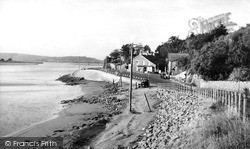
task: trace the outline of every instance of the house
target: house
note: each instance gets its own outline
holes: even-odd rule
[[[185,53],[170,53],[169,52],[168,57],[166,60],[168,63],[168,73],[173,75],[181,73],[183,71],[179,68],[178,67],[178,60],[183,59],[181,58],[185,58],[189,56],[189,54]]]
[[[156,72],[158,71],[157,62],[157,57],[156,57],[153,55],[142,55],[140,52],[140,54],[133,58],[133,71],[144,72],[142,73],[149,72]]]

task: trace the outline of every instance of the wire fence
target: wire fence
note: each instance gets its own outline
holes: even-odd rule
[[[220,102],[226,106],[231,109],[241,117],[243,118],[243,123],[250,115],[250,96],[249,91],[247,88],[240,91],[232,91],[219,89],[209,88],[201,88],[189,85],[190,84],[184,84],[177,82],[172,82],[168,83],[158,83],[158,89],[166,89],[175,91],[177,97],[177,94],[185,94],[200,99],[206,99],[211,100],[215,103],[216,102]]]

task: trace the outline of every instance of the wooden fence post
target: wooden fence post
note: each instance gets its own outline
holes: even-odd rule
[[[242,93],[240,92],[238,92],[238,108],[239,116],[241,116],[241,107],[242,101],[241,103],[242,97]]]
[[[246,112],[247,108],[247,100],[249,95],[249,91],[246,87],[244,90],[243,106],[243,122],[244,124],[248,115],[247,110]]]
[[[231,91],[229,91],[229,97],[230,105],[230,109],[232,106],[232,100]]]
[[[215,102],[215,92],[213,88],[212,91],[212,101]]]
[[[229,103],[229,109],[231,106],[231,91],[228,91],[228,95]]]
[[[228,104],[227,103],[227,93],[224,89],[223,93],[224,91],[224,105]]]
[[[238,108],[237,103],[237,92],[234,92],[234,98],[235,108],[234,106],[235,110],[235,113],[237,113],[237,106]]]
[[[217,89],[214,89],[214,95],[215,97],[214,98],[216,103],[217,99]]]
[[[233,92],[230,92],[230,95],[231,99],[230,97],[231,101],[231,107],[233,110],[234,106],[234,97]]]
[[[222,92],[223,100],[222,98],[223,102],[223,103],[225,106],[226,94],[224,89]]]

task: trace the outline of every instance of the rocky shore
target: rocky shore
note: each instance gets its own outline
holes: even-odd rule
[[[126,107],[128,100],[125,99],[125,96],[121,96],[129,90],[122,87],[118,86],[118,84],[112,84],[105,82],[103,82],[102,89],[103,87],[103,91],[93,94],[89,96],[84,95],[74,99],[65,100],[61,101],[61,104],[71,105],[84,103],[91,104],[100,104],[107,111],[103,112],[100,112],[96,114],[90,114],[88,118],[89,119],[84,119],[84,122],[80,125],[75,125],[72,130],[70,134],[65,136],[66,140],[68,140],[65,145],[65,147],[74,148],[85,148],[89,147],[90,144],[93,138],[94,138],[103,131],[106,127],[106,122],[107,124],[111,120],[114,115],[117,115],[121,113]],[[69,85],[77,85],[81,83],[85,80],[82,78],[76,78],[69,75],[65,75],[57,79]]]
[[[159,110],[156,116],[154,121],[145,129],[145,133],[141,136],[139,136],[137,142],[132,148],[141,148],[139,149],[152,148],[158,149],[167,148],[184,148],[188,146],[189,142],[187,139],[187,135],[189,134],[191,128],[198,126],[192,123],[197,117],[199,109],[199,103],[197,97],[195,97],[188,95],[181,94],[174,91],[168,90],[161,90],[157,94],[158,98],[162,99],[162,102],[159,107]]]
[[[65,74],[67,75],[64,75],[60,77],[57,79],[56,80],[56,81],[60,81],[66,83],[66,85],[75,85],[84,84],[85,82],[84,83],[85,79],[82,77],[74,77],[70,74]]]

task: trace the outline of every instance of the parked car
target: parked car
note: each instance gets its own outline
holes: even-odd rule
[[[165,79],[170,79],[169,75],[165,73],[161,73],[160,76],[160,78]]]
[[[145,80],[144,80],[137,86],[140,87],[141,87],[145,88],[150,86],[149,80],[147,79]]]

